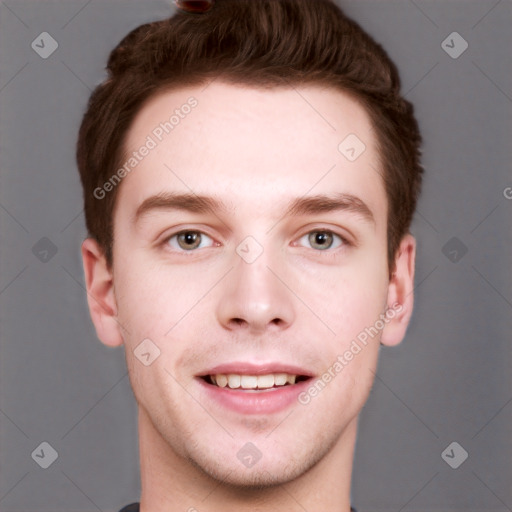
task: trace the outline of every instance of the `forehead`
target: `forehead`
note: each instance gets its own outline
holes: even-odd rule
[[[258,200],[260,205],[276,206],[280,200],[303,196],[309,192],[322,193],[341,192],[365,196],[370,203],[381,203],[384,195],[377,149],[371,121],[364,108],[347,94],[333,89],[312,85],[299,87],[265,89],[214,82],[207,86],[191,87],[163,92],[152,98],[138,113],[127,135],[125,146],[125,161],[144,145],[152,147],[123,181],[119,195],[139,204],[145,196],[169,190],[215,196],[242,207]]]

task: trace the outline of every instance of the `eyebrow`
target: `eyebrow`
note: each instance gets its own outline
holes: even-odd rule
[[[290,203],[283,217],[292,216],[309,215],[328,212],[345,211],[358,215],[368,222],[375,223],[375,218],[371,210],[363,200],[351,194],[342,193],[333,195],[319,195],[297,198]],[[137,223],[140,218],[149,213],[156,210],[179,210],[197,213],[216,214],[229,211],[226,205],[213,197],[188,193],[181,194],[168,192],[154,195],[144,200],[136,210],[134,222]]]
[[[333,195],[319,195],[299,198],[293,201],[287,210],[285,216],[304,215],[338,211],[345,211],[359,215],[368,222],[375,223],[375,218],[371,210],[365,202],[352,194],[341,193]]]
[[[149,197],[143,201],[137,209],[135,215],[135,223],[143,216],[155,210],[181,210],[193,213],[207,213],[214,214],[220,211],[225,211],[226,207],[220,201],[208,196],[202,196],[190,193],[179,194],[175,193],[160,193]]]

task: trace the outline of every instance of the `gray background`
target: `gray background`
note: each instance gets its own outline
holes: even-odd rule
[[[414,103],[424,136],[425,185],[413,227],[418,243],[415,313],[405,341],[399,347],[383,350],[375,385],[361,418],[354,473],[353,501],[360,511],[512,510],[512,392],[510,331],[512,327],[511,234],[512,185],[510,144],[512,109],[512,3],[508,1],[355,1],[342,2],[346,11],[383,44],[400,68],[405,95]],[[0,276],[1,393],[0,398],[0,511],[115,511],[139,497],[138,455],[135,404],[125,368],[123,349],[107,349],[97,340],[87,310],[79,248],[85,234],[79,181],[74,160],[76,133],[90,92],[101,79],[108,52],[128,31],[142,23],[167,16],[171,10],[167,1],[0,1],[1,31],[0,69],[1,133],[0,225],[1,229]],[[30,455],[45,440],[58,452],[58,459],[47,469],[42,469]],[[469,453],[468,460],[453,470],[440,455],[455,440]],[[43,60],[30,46],[46,30],[60,45],[51,56]],[[454,30],[467,41],[469,48],[455,60],[440,45]],[[461,451],[456,447],[451,461],[458,461]],[[461,40],[447,41],[457,51]]]

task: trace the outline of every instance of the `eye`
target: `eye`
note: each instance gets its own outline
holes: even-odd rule
[[[172,248],[177,250],[192,251],[192,250],[212,246],[214,243],[213,239],[207,235],[199,231],[194,231],[191,230],[187,231],[183,231],[170,237],[167,242]]]
[[[309,244],[311,248],[318,250],[322,250],[333,249],[338,247],[342,245],[344,241],[342,237],[330,231],[323,230],[311,231],[313,232],[308,233],[300,238],[299,243],[305,245]]]

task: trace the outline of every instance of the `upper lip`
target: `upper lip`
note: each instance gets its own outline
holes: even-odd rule
[[[312,377],[312,373],[305,369],[295,365],[278,362],[271,362],[258,364],[247,362],[232,362],[218,365],[197,375],[203,377],[210,375],[225,374],[254,375],[261,375],[283,373],[300,376]]]

